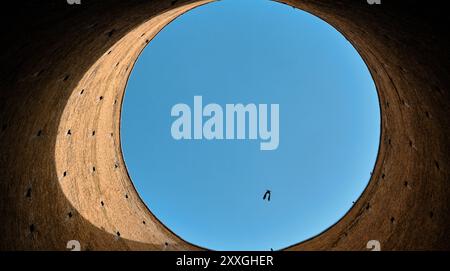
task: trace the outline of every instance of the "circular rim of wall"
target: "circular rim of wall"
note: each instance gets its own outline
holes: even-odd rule
[[[380,101],[379,91],[372,72],[369,68],[365,58],[360,53],[351,40],[346,37],[341,31],[318,16],[303,9],[302,11],[312,16],[326,24],[341,35],[351,46],[354,51],[363,62],[369,73],[371,79],[374,84],[377,95],[377,103],[379,110],[379,115],[380,121],[379,125],[380,131],[377,144],[377,153],[375,158],[375,162],[372,168],[373,173],[377,164],[380,151],[383,134],[383,120],[382,107]],[[286,250],[303,244],[321,235],[331,229],[337,224],[354,208],[355,204],[353,204],[343,215],[328,227],[314,235],[299,242],[295,242],[291,245],[285,247],[279,250]],[[119,135],[121,130],[123,102],[127,88],[128,82],[133,71],[136,63],[144,51],[151,42],[151,40],[139,53],[137,57],[134,61],[131,66],[130,72],[127,76],[123,97],[120,102]],[[139,195],[139,199],[146,206],[149,213],[154,214],[142,198],[135,185],[129,173],[122,150],[123,148],[121,137],[120,135],[120,141],[121,159],[124,165],[126,173],[137,195]],[[192,243],[186,240],[174,232],[167,226],[155,215],[156,220],[169,231],[180,239],[188,244],[199,248],[203,250],[215,250]],[[370,177],[361,193],[354,202],[357,203],[366,191],[372,179],[372,173]],[[165,24],[161,31],[171,23],[193,9],[190,9],[183,13],[178,15],[175,19]],[[208,4],[216,3],[218,1],[211,1],[195,7],[195,9]],[[279,1],[273,1],[278,4],[283,4],[294,7]],[[152,38],[156,38],[159,32]]]

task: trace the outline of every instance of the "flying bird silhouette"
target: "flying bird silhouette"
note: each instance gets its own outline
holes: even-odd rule
[[[271,195],[271,191],[270,190],[266,190],[266,191],[263,197],[263,200],[266,200],[267,198],[267,201],[270,201]]]

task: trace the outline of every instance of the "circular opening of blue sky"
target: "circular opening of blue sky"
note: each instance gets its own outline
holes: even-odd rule
[[[335,29],[317,17],[286,5],[266,0],[228,0],[204,5],[181,16],[164,28],[149,44],[141,54],[130,76],[123,104],[121,119],[121,136],[122,148],[128,171],[140,196],[157,218],[173,232],[188,242],[213,250],[277,250],[311,238],[327,229],[345,215],[366,188],[377,157],[380,133],[380,109],[376,88],[368,68],[353,46]]]

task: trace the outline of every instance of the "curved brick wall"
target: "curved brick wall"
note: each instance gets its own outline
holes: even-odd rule
[[[129,1],[103,0],[71,6],[62,1],[47,3],[28,1],[2,10],[3,38],[0,53],[1,66],[0,83],[0,204],[0,250],[39,249],[64,250],[68,240],[80,240],[82,250],[185,250],[202,249],[185,242],[159,223],[139,198],[126,171],[120,148],[120,108],[127,79],[140,52],[163,27],[182,13],[211,1],[153,1],[135,0]],[[370,6],[364,1],[304,1],[285,2],[321,17],[339,30],[352,42],[368,65],[378,88],[382,112],[382,132],[379,155],[369,186],[351,210],[335,225],[317,237],[288,248],[294,250],[364,250],[368,240],[380,240],[383,250],[450,249],[450,188],[448,168],[449,162],[449,63],[448,42],[444,31],[445,13],[438,8],[425,7],[418,1],[410,1],[405,5],[384,2],[379,6]]]

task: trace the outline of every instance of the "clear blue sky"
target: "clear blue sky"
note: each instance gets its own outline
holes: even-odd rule
[[[354,48],[338,31],[316,17],[288,6],[266,0],[227,0],[200,7],[181,16],[161,31],[142,53],[129,79],[123,106],[121,134],[124,157],[130,175],[140,195],[152,212],[171,230],[187,241],[213,250],[261,250],[280,249],[317,235],[339,220],[351,207],[366,187],[377,156],[380,131],[380,115],[377,93],[368,69]],[[171,126],[175,118],[171,116],[171,107],[178,103],[187,103],[193,111],[193,99],[194,95],[202,95],[204,104],[216,102],[224,107],[228,103],[280,104],[280,145],[275,151],[260,151],[259,140],[174,140],[171,135]],[[272,191],[271,202],[263,201],[262,197],[267,188]]]

